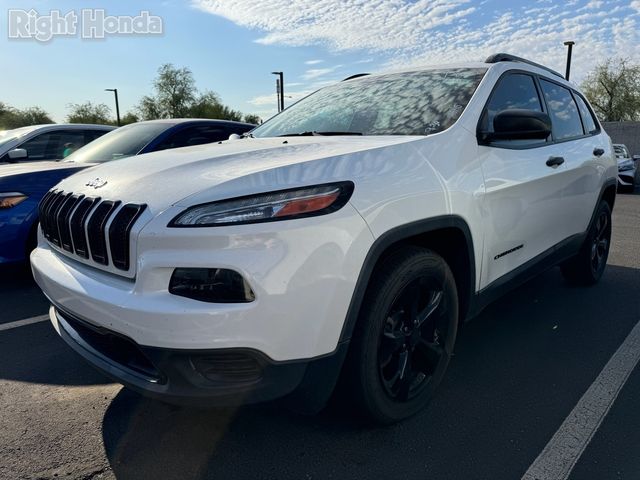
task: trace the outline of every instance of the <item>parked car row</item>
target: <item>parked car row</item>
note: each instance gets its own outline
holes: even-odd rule
[[[79,171],[101,163],[156,151],[203,144],[225,140],[232,134],[241,134],[253,129],[255,125],[245,123],[215,120],[183,119],[170,119],[135,123],[116,129],[112,126],[68,124],[45,125],[21,128],[3,132],[0,136],[0,162],[8,163],[0,166],[0,264],[23,262],[36,245],[38,218],[38,205],[45,193],[63,179]]]

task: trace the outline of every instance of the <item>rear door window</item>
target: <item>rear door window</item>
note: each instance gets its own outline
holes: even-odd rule
[[[598,128],[596,120],[594,115],[587,105],[583,98],[579,95],[576,94],[575,97],[582,119],[586,133],[590,134],[594,134],[598,132]]]
[[[571,93],[569,89],[544,79],[540,79],[541,86],[549,111],[552,122],[552,133],[554,140],[563,140],[582,136],[584,133],[578,109]]]

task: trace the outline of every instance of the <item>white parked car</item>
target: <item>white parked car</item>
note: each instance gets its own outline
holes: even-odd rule
[[[617,171],[611,143],[577,88],[549,69],[509,55],[497,54],[483,62],[362,76],[324,88],[290,107],[241,139],[150,154],[100,166],[62,181],[41,202],[42,232],[31,260],[35,278],[52,303],[51,321],[62,338],[101,371],[138,392],[172,402],[214,405],[260,401],[288,395],[316,409],[326,401],[339,378],[360,410],[381,423],[395,422],[420,411],[431,398],[450,361],[459,322],[474,315],[496,297],[550,266],[561,264],[564,276],[573,283],[591,285],[602,276],[609,250]]]

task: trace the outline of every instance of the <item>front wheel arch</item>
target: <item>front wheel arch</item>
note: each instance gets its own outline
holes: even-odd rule
[[[340,337],[340,342],[350,340],[359,317],[363,299],[376,267],[380,265],[384,258],[400,249],[412,246],[428,248],[443,257],[453,272],[459,297],[459,319],[464,320],[472,307],[472,302],[475,292],[476,277],[474,245],[470,229],[467,223],[462,217],[455,215],[446,215],[418,221],[396,227],[386,232],[375,241],[366,257],[354,290]]]

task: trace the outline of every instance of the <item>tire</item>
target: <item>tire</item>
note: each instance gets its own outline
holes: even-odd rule
[[[561,271],[564,277],[570,284],[586,286],[593,285],[599,281],[605,269],[611,242],[611,210],[609,205],[606,201],[602,201],[599,205],[595,216],[586,238],[578,254],[561,265]]]
[[[346,362],[344,383],[357,410],[376,423],[390,424],[412,416],[426,407],[443,377],[450,360],[456,338],[458,322],[458,300],[455,281],[450,269],[442,257],[429,250],[415,247],[408,247],[387,257],[373,275],[365,296]]]

